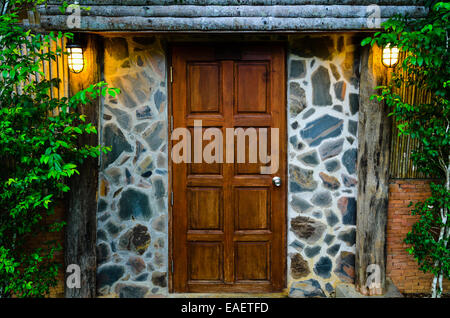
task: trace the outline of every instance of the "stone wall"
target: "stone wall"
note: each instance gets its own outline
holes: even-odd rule
[[[168,223],[167,190],[168,170],[167,147],[167,96],[165,54],[158,39],[154,37],[105,37],[104,76],[106,82],[121,89],[121,94],[116,98],[109,98],[103,101],[101,124],[102,145],[112,146],[112,151],[102,157],[101,164],[98,212],[98,231],[97,235],[98,261],[98,295],[126,297],[146,297],[157,294],[166,294],[168,281],[167,273],[168,261]]]
[[[288,131],[289,143],[288,147],[289,179],[288,208],[289,231],[288,236],[288,282],[290,297],[330,296],[338,282],[353,283],[354,277],[356,206],[356,182],[357,132],[359,101],[359,39],[346,35],[334,35],[317,37],[291,37],[288,59]]]

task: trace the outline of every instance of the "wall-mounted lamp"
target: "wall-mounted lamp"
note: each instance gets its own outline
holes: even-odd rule
[[[68,57],[68,62],[69,70],[74,73],[79,73],[83,70],[84,66],[84,62],[83,49],[81,45],[82,44],[77,43],[73,42],[75,43],[70,43],[66,45],[67,50],[69,54]]]
[[[383,65],[389,68],[393,68],[398,62],[399,53],[399,49],[397,47],[393,46],[392,47],[388,44],[387,46],[383,48],[382,59],[382,61]]]

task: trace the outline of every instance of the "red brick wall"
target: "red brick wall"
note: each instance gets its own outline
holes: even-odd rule
[[[430,180],[410,179],[397,179],[390,181],[389,190],[389,201],[387,231],[387,274],[402,293],[429,293],[432,279],[432,275],[426,274],[419,270],[416,262],[413,257],[406,252],[407,245],[403,241],[412,226],[416,221],[418,217],[410,215],[411,208],[407,208],[411,200],[414,202],[425,199],[431,195],[429,187]],[[450,292],[450,282],[445,280],[444,287],[444,292]]]
[[[57,286],[51,288],[50,293],[48,297],[52,298],[59,297],[64,297],[64,256],[64,250],[55,253],[55,259],[58,264],[62,264],[58,272],[57,281]],[[39,234],[28,244],[30,248],[40,247],[43,242],[51,240],[58,240],[64,248],[64,230],[60,231],[61,232],[43,233]],[[60,222],[61,220],[65,220],[66,207],[64,202],[59,202],[55,207],[55,214],[49,217],[46,217],[45,222],[46,224],[50,224],[56,221]]]

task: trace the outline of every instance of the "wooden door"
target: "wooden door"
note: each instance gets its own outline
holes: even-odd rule
[[[246,138],[245,151],[246,163],[237,163],[237,135],[234,139],[234,154],[223,153],[223,163],[172,163],[171,178],[173,197],[171,224],[172,292],[265,292],[280,291],[285,287],[286,265],[286,142],[285,56],[284,48],[280,46],[218,47],[210,46],[172,47],[172,103],[173,129],[184,127],[192,133],[191,155],[194,151],[194,121],[201,119],[203,130],[213,127],[223,132],[223,145],[233,138],[226,138],[226,128],[254,128],[258,133],[261,128],[267,128],[269,143],[269,155],[272,147],[270,143],[271,128],[278,128],[279,168],[274,174],[261,174],[260,167],[265,165],[257,158],[257,163],[249,163],[249,138]],[[272,180],[277,175],[282,181],[279,187],[274,186]],[[210,141],[202,141],[203,148]],[[179,140],[171,143],[171,149]]]

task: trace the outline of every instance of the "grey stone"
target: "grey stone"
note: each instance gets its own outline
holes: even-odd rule
[[[117,122],[122,129],[128,130],[130,127],[131,118],[130,117],[125,111],[115,108],[108,106],[110,105],[105,104],[105,106],[116,118]]]
[[[339,81],[334,84],[334,90],[336,98],[341,101],[344,101],[346,92],[346,83],[343,81]],[[342,113],[342,110],[341,111]]]
[[[334,177],[326,174],[327,173],[321,172],[320,171],[319,175],[322,180],[323,184],[323,186],[327,189],[332,190],[336,190],[340,187],[340,183],[337,178]]]
[[[355,140],[353,137],[348,136],[347,138],[346,136],[346,138],[350,145],[354,145],[353,144]]]
[[[330,36],[317,36],[319,37],[311,36],[306,36],[297,38],[292,42],[291,49],[292,53],[299,56],[308,58],[315,57],[322,59],[327,60],[331,59],[335,50],[333,40]]]
[[[143,60],[142,60],[141,56],[137,56],[137,60],[136,61],[137,65],[142,67],[144,64]]]
[[[156,151],[163,143],[166,139],[166,133],[165,124],[163,121],[159,121],[152,124],[149,129],[144,132],[142,136],[149,146],[151,150]]]
[[[107,206],[107,202],[105,200],[101,199],[100,199],[98,203],[98,213],[103,212],[106,210]]]
[[[340,167],[340,165],[339,161],[335,160],[331,160],[333,161],[328,161],[325,163],[325,167],[328,172],[333,172],[337,171]]]
[[[97,231],[97,241],[101,240],[103,241],[107,241],[107,235],[105,231],[100,229],[100,230]]]
[[[348,283],[354,283],[355,273],[355,256],[352,252],[342,251],[336,261],[336,266],[334,270],[334,272],[339,279],[343,282]]]
[[[332,202],[332,198],[330,192],[328,191],[321,191],[323,192],[318,192],[314,194],[311,200],[311,201],[314,205],[322,207],[326,207],[330,206]]]
[[[325,256],[324,256],[319,259],[319,261],[315,264],[314,268],[314,272],[319,276],[323,278],[330,278],[331,276],[332,263],[329,257]]]
[[[324,223],[321,222],[308,217],[299,216],[292,219],[290,223],[292,232],[300,239],[305,240],[308,244],[312,244],[318,241],[322,236],[327,227]]]
[[[356,232],[354,228],[352,228],[347,230],[339,232],[338,239],[339,239],[346,243],[348,246],[352,246],[355,244],[356,238]]]
[[[291,82],[289,86],[290,90],[290,96],[289,100],[290,104],[290,113],[291,117],[295,117],[307,107],[306,98],[305,92],[303,88],[301,88],[299,84],[295,82]]]
[[[122,229],[122,227],[114,221],[108,221],[108,222],[105,226],[105,227],[108,232],[113,238],[117,236]]]
[[[310,273],[308,262],[302,258],[302,257],[299,253],[295,253],[297,254],[291,255],[290,271],[291,275],[294,279],[299,279],[308,276]]]
[[[349,123],[348,130],[353,136],[357,136],[357,130],[358,122],[353,120],[349,120]]]
[[[344,141],[343,137],[339,139],[325,142],[319,147],[319,151],[321,159],[324,160],[334,157],[341,153],[343,148]]]
[[[166,99],[166,96],[159,90],[157,90],[154,95],[154,101],[155,105],[159,112],[163,111],[161,107],[163,103]]]
[[[122,175],[121,170],[121,169],[116,167],[112,167],[105,170],[104,171],[105,175],[109,177],[108,179],[111,180],[112,183],[116,185],[120,184],[120,180]]]
[[[335,235],[327,234],[324,239],[324,242],[328,245],[329,245],[334,241],[335,237]]]
[[[339,222],[339,218],[336,215],[332,210],[327,210],[325,211],[326,215],[326,219],[329,226],[332,227],[338,223]]]
[[[97,265],[100,265],[104,263],[108,262],[111,256],[111,252],[108,244],[107,244],[103,242],[97,245]]]
[[[343,224],[348,225],[356,225],[356,199],[353,197],[341,197],[338,201],[338,207],[341,212],[342,216],[342,220]]]
[[[327,292],[331,294],[332,293],[334,292],[334,288],[333,287],[330,283],[326,283],[325,288]]]
[[[330,68],[333,75],[336,80],[339,80],[341,76],[340,75],[338,69],[336,65],[332,63],[330,63]]]
[[[334,105],[333,107],[333,111],[334,110],[341,113],[343,112],[343,106],[341,105]]]
[[[319,106],[324,106],[332,104],[332,98],[330,94],[330,79],[328,70],[325,67],[321,66],[311,75],[312,84],[313,98],[313,104]]]
[[[166,226],[166,216],[164,215],[160,215],[162,216],[158,216],[152,223],[152,228],[156,230],[157,231],[161,232],[165,232]]]
[[[140,255],[144,254],[148,247],[151,241],[151,237],[148,232],[148,228],[145,226],[139,224],[134,227],[121,236],[119,240],[119,250],[125,250],[134,251],[140,254]]]
[[[342,159],[342,162],[349,174],[354,174],[356,171],[357,150],[358,149],[353,148],[344,152]]]
[[[165,272],[153,272],[152,275],[152,283],[157,286],[162,287],[167,287],[166,274]]]
[[[164,258],[163,254],[159,253],[160,252],[155,252],[154,263],[157,267],[160,267],[164,265]]]
[[[323,140],[341,135],[343,128],[343,120],[326,114],[313,121],[308,123],[305,128],[300,131],[300,136],[311,146],[316,146],[320,144]]]
[[[304,169],[294,165],[289,165],[289,170],[290,192],[298,192],[313,191],[317,188],[318,184],[313,178],[313,171]]]
[[[300,155],[297,158],[299,161],[308,166],[312,166],[313,167],[318,165],[319,163],[319,159],[316,151],[314,150]]]
[[[323,214],[322,213],[321,211],[315,211],[312,213],[312,217],[313,216],[317,218],[321,218]]]
[[[342,174],[341,177],[343,182],[346,187],[355,187],[357,185],[357,181],[356,179],[349,176],[345,174]]]
[[[308,118],[315,113],[316,109],[315,111],[315,108],[311,108],[305,112],[302,117],[302,119],[306,119]]]
[[[149,289],[148,287],[138,285],[126,284],[118,283],[115,288],[115,292],[119,295],[119,298],[142,298],[148,293]]]
[[[299,150],[301,150],[303,148],[303,144],[300,142],[299,141],[296,135],[294,135],[289,138],[289,142],[290,142],[294,149]]]
[[[158,199],[165,197],[166,193],[164,182],[161,176],[156,176],[152,178],[152,183],[154,187],[154,190],[155,198]]]
[[[136,170],[137,170],[137,173],[141,174],[141,175],[147,172],[152,170],[154,168],[153,157],[150,155],[148,155],[139,163]]]
[[[146,281],[149,275],[149,273],[143,273],[139,275],[132,280],[140,282]]]
[[[136,118],[139,120],[149,119],[153,118],[153,116],[151,108],[148,106],[143,106],[137,109],[136,110]]]
[[[152,211],[149,204],[149,200],[147,195],[141,192],[134,189],[126,189],[122,194],[119,203],[119,215],[122,220],[128,220],[132,218],[140,220],[149,220],[152,215]]]
[[[139,134],[143,132],[149,125],[149,123],[147,122],[143,122],[139,124],[138,123],[135,127],[134,125],[134,131]]]
[[[141,273],[146,267],[146,265],[144,261],[141,257],[135,256],[130,256],[126,264],[127,265],[131,268],[132,272],[136,275]]]
[[[300,251],[304,248],[304,244],[297,240],[296,240],[289,245]]]
[[[289,297],[294,298],[322,298],[326,297],[326,296],[320,285],[318,281],[314,279],[309,279],[309,280],[294,282],[291,286],[289,293]]]
[[[289,77],[297,79],[305,77],[306,73],[306,65],[304,60],[291,60],[290,67],[290,73]]]
[[[120,279],[123,275],[125,271],[124,267],[120,265],[104,265],[98,269],[97,276],[97,288],[99,289],[105,286],[110,286]]]
[[[352,115],[356,114],[359,110],[359,94],[350,93],[349,96],[350,111]]]
[[[296,120],[295,122],[291,124],[292,129],[294,129],[294,130],[298,128],[298,123]]]
[[[129,53],[128,46],[127,42],[125,38],[115,37],[110,37],[112,38],[107,38],[105,41],[105,51],[116,60],[121,60],[129,57]]]
[[[306,247],[304,251],[305,255],[309,258],[312,258],[319,254],[321,247],[319,246],[315,246],[313,247]]]
[[[109,152],[108,152],[102,156],[103,162],[103,167],[107,167],[108,165],[112,163],[124,152],[131,152],[132,148],[126,139],[122,132],[116,125],[112,124],[107,124],[103,130],[103,134],[104,146],[108,146],[113,149]]]
[[[331,256],[335,256],[339,250],[340,248],[340,244],[334,244],[334,245],[328,248],[327,250],[327,254]]]

